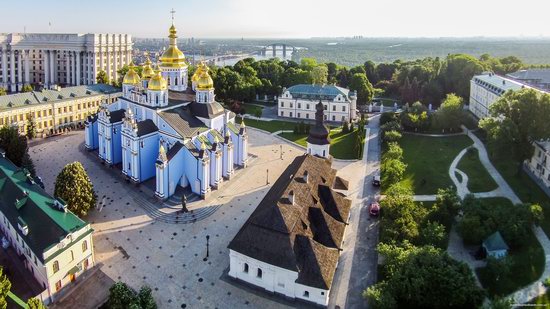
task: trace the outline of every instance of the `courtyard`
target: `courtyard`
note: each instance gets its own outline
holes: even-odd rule
[[[174,223],[166,223],[151,214],[151,207],[155,206],[163,213],[173,214],[177,211],[176,207],[154,205],[150,191],[125,182],[118,171],[100,164],[93,154],[86,152],[83,145],[84,133],[79,131],[31,146],[30,151],[39,175],[43,178],[47,192],[53,193],[55,178],[65,164],[79,160],[89,173],[100,202],[105,196],[105,206],[100,210],[91,210],[86,219],[91,223],[95,231],[94,244],[96,264],[101,264],[101,271],[114,281],[123,281],[138,290],[143,284],[151,287],[159,308],[287,308],[308,306],[303,303],[285,300],[234,281],[227,276],[229,261],[228,244],[267,192],[272,184],[293,159],[305,151],[273,136],[249,129],[250,163],[246,169],[237,169],[233,178],[223,184],[219,190],[214,190],[206,200],[195,199],[187,206],[197,213],[208,208],[196,220]],[[334,162],[333,167],[339,170],[339,175],[350,181],[349,198],[361,199],[362,174],[356,172],[358,166],[364,166],[360,162]],[[355,245],[357,224],[353,222],[348,228],[343,256],[352,254]],[[349,278],[349,275],[336,276],[334,286],[340,286],[337,278]],[[341,262],[337,272],[342,272],[342,267],[351,265]],[[345,307],[345,297],[342,302],[339,307]],[[208,253],[206,242],[207,235],[209,239]],[[330,295],[338,292],[334,287]],[[360,202],[354,199],[353,206]]]

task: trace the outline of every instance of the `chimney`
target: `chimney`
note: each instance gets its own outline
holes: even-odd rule
[[[502,82],[504,86],[506,83],[506,81],[504,80]]]
[[[291,190],[289,193],[288,198],[291,204],[294,205],[294,202],[295,200],[293,191]]]
[[[308,183],[308,173],[306,170],[303,175],[304,182],[307,183]]]

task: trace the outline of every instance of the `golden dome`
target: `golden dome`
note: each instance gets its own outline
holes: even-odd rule
[[[128,72],[125,75],[123,79],[123,84],[132,85],[136,85],[140,83],[142,81],[141,80],[138,74],[135,72],[133,63],[130,63]]]
[[[173,23],[169,30],[170,33],[168,37],[170,38],[170,45],[160,58],[161,63],[163,67],[178,68],[186,67],[187,66],[184,54],[177,46],[177,31]]]
[[[204,62],[201,61],[197,67],[197,69],[193,75],[191,81],[193,82],[197,82],[199,79],[201,74],[204,70],[205,65]]]
[[[196,86],[198,90],[209,90],[214,88],[214,85],[213,80],[208,72],[208,68],[206,67],[205,66],[199,77],[197,81],[197,82]]]
[[[148,86],[148,90],[159,91],[168,89],[167,88],[167,82],[162,76],[160,70],[158,70],[151,78],[149,81]]]
[[[147,54],[146,59],[146,60],[144,63],[142,73],[142,78],[145,79],[150,79],[155,73],[151,66],[152,63],[151,62]]]

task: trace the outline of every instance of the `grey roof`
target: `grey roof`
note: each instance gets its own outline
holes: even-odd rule
[[[350,213],[351,201],[332,190],[336,173],[329,160],[305,154],[296,158],[277,180],[229,245],[228,248],[250,257],[272,265],[298,272],[298,283],[323,289],[330,289],[343,239],[345,227]],[[291,191],[294,197],[294,204],[289,200]]]
[[[192,115],[203,118],[207,119],[211,119],[223,114],[225,110],[221,104],[217,102],[209,103],[201,103],[193,102],[189,104]]]
[[[519,90],[525,87],[522,83],[497,75],[493,73],[488,73],[484,74],[473,76],[473,81],[477,84],[493,92],[498,95],[502,95],[509,90],[513,90],[514,91]]]
[[[116,123],[120,122],[124,119],[126,110],[124,109],[118,109],[120,110],[111,111],[109,114],[109,119],[110,123]]]
[[[550,84],[550,68],[541,68],[539,69],[532,69],[520,70],[516,72],[507,74],[506,76],[517,80],[528,81],[544,84]]]
[[[146,120],[138,122],[137,123],[137,136],[142,136],[158,131],[158,129],[154,122],[150,119],[146,119]]]
[[[190,139],[188,142],[186,142],[184,146],[188,149],[193,156],[197,158],[200,157],[200,151]]]
[[[183,144],[181,142],[177,141],[168,151],[166,154],[167,158],[168,162],[169,161],[183,148]]]
[[[535,144],[536,144],[540,147],[546,152],[550,152],[550,140],[543,140],[539,141],[536,141]]]
[[[320,85],[304,84],[300,84],[291,87],[287,89],[291,94],[295,98],[302,98],[314,100],[319,100],[321,99],[330,100],[334,99],[337,95],[341,94],[349,100],[350,90],[345,88],[340,87],[333,85]]]
[[[486,239],[483,241],[483,245],[487,251],[508,250],[509,248],[505,241],[504,240],[499,231],[497,231],[491,235]]]
[[[30,104],[37,104],[52,103],[52,102],[98,95],[107,94],[114,94],[116,93],[121,94],[120,89],[109,85],[99,84],[87,85],[62,88],[59,90],[48,90],[36,91],[0,96],[0,109],[6,109],[19,107],[23,107]]]
[[[158,114],[163,119],[179,134],[183,137],[191,137],[195,136],[198,132],[203,132],[208,129],[201,121],[192,115],[189,110],[186,106],[181,106],[179,107],[163,111]]]

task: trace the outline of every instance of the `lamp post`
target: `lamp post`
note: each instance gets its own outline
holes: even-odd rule
[[[283,160],[282,145],[281,143],[280,146],[280,160]]]
[[[269,185],[269,169],[266,169],[266,185]]]
[[[209,256],[209,240],[210,236],[208,235],[206,235],[206,256],[203,260],[203,261],[207,261]]]

